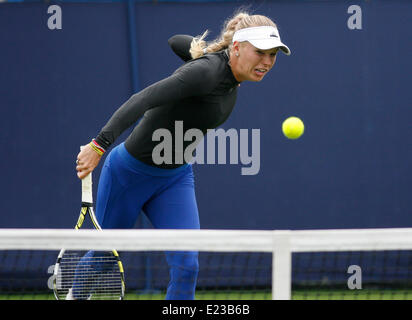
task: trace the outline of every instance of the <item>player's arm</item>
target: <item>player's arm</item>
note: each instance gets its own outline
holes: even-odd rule
[[[136,122],[148,109],[190,96],[198,95],[206,92],[210,86],[207,75],[210,74],[209,60],[204,60],[182,67],[171,76],[148,87],[137,94],[133,95],[129,100],[124,103],[112,117],[109,122],[103,129],[96,139],[98,143],[107,149],[122,132]],[[186,62],[192,59],[189,51],[193,37],[188,35],[175,35],[168,40],[168,42],[174,52]]]
[[[95,143],[104,150],[107,150],[110,146],[124,131],[135,123],[148,110],[155,107],[160,107],[186,98],[205,94],[211,91],[219,80],[213,76],[214,72],[213,62],[208,59],[198,59],[184,65],[180,68],[172,75],[152,85],[133,95],[115,112],[107,123],[102,129],[95,139]],[[77,156],[79,162],[76,168],[78,177],[82,179],[98,165],[101,157],[91,145],[87,145]]]
[[[109,121],[103,128],[95,140],[105,149],[109,147],[121,133],[135,123],[148,110],[155,107],[160,107],[186,98],[205,94],[211,91],[215,84],[213,73],[213,63],[208,59],[198,59],[184,65],[170,76],[154,84],[131,96],[113,115]]]
[[[171,48],[174,52],[177,55],[184,61],[186,62],[192,59],[190,52],[190,48],[193,37],[189,35],[184,35],[178,34],[180,35],[175,35],[170,38],[169,37],[168,43]]]

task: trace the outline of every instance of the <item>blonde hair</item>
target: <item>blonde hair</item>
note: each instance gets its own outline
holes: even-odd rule
[[[272,26],[276,27],[276,25],[272,20],[265,16],[261,15],[251,15],[244,11],[239,11],[241,12],[236,13],[233,17],[226,20],[220,36],[215,40],[209,43],[206,42],[205,39],[208,33],[208,29],[201,35],[194,38],[191,43],[190,53],[193,59],[203,56],[206,52],[209,53],[220,51],[228,48],[231,49],[232,41],[234,34],[236,31],[244,28],[260,26]]]

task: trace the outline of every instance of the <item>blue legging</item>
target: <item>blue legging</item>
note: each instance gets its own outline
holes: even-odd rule
[[[144,164],[130,155],[122,143],[112,150],[106,159],[101,172],[96,203],[96,218],[103,229],[122,229],[133,228],[139,214],[143,210],[155,228],[164,229],[200,229],[199,218],[194,189],[194,179],[191,165],[185,165],[176,169],[165,169],[157,168]],[[165,252],[170,272],[170,280],[167,290],[166,299],[177,300],[194,299],[198,270],[198,252]]]

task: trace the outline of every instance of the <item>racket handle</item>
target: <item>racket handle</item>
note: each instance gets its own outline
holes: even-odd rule
[[[86,177],[82,179],[82,204],[85,206],[92,206],[93,204],[92,182],[92,173],[90,172]],[[81,145],[80,150],[84,149],[83,148]]]
[[[82,203],[86,205],[92,205],[93,203],[92,184],[92,173],[91,173],[86,176],[86,177],[82,179]]]

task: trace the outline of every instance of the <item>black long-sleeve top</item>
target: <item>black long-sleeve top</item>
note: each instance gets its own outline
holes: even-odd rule
[[[170,76],[152,85],[133,95],[118,109],[96,137],[96,141],[102,146],[107,149],[124,130],[131,126],[140,118],[141,119],[125,142],[125,147],[132,156],[145,163],[154,166],[164,168],[176,168],[186,162],[175,161],[175,159],[184,159],[183,152],[193,141],[183,141],[183,149],[175,150],[175,127],[176,121],[183,121],[183,132],[193,128],[200,129],[204,135],[208,129],[213,129],[223,124],[233,110],[236,100],[238,84],[230,68],[228,53],[224,51],[207,54],[199,58],[191,60],[184,45],[188,43],[188,38],[184,39],[180,46],[173,47],[173,37],[169,42],[176,53],[184,60],[189,60]],[[173,139],[172,150],[183,154],[173,158],[172,163],[155,164],[152,158],[152,150],[161,142],[153,140],[152,134],[157,129],[168,129]],[[178,36],[178,41],[183,39]]]

